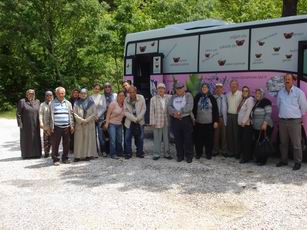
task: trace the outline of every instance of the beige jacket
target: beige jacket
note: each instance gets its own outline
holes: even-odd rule
[[[126,97],[124,103],[124,113],[126,117],[125,122],[125,126],[126,128],[130,128],[131,121],[132,122],[137,122],[141,125],[144,125],[145,123],[144,117],[146,110],[146,105],[145,100],[143,96],[137,93],[136,98],[135,108],[136,112],[136,117],[133,113],[133,109],[132,106],[130,102],[130,96]]]
[[[51,102],[48,104],[46,101],[40,104],[39,117],[40,126],[42,126],[44,130],[48,130],[48,115],[50,112],[50,104]]]
[[[154,125],[156,129],[157,128],[162,128],[168,125],[169,123],[169,117],[167,108],[171,95],[167,94],[164,95],[165,101],[165,105],[164,110],[161,103],[161,96],[157,95],[151,98],[150,103],[150,125]]]

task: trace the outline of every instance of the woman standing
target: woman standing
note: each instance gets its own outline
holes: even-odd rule
[[[110,155],[112,159],[118,159],[118,155],[122,155],[123,154],[122,141],[122,121],[124,117],[124,106],[125,94],[122,90],[117,94],[117,98],[115,101],[111,102],[108,108],[106,119],[105,129],[108,129],[110,141]]]
[[[74,161],[76,162],[80,160],[89,160],[99,156],[97,155],[96,142],[95,119],[97,115],[96,111],[96,107],[93,100],[89,96],[88,98],[88,93],[87,89],[80,89],[80,96],[79,100],[75,104],[74,109],[74,114],[76,121],[74,137],[74,153],[75,157]]]
[[[251,95],[250,97],[250,91],[248,87],[244,86],[242,89],[242,99],[237,110],[238,112],[238,116],[239,134],[238,134],[240,142],[239,148],[240,156],[240,163],[246,163],[252,160],[252,148],[253,130],[251,126],[251,122],[250,118],[251,112],[255,104],[254,99]]]
[[[256,103],[252,110],[251,116],[252,118],[253,130],[254,134],[254,138],[257,142],[259,138],[260,143],[265,137],[265,136],[269,138],[270,140],[273,129],[272,110],[272,104],[270,100],[264,97],[264,91],[261,89],[256,89],[256,93],[255,97],[256,99]],[[267,160],[268,156],[258,156],[256,153],[256,157],[255,155],[257,165],[261,166],[265,164]]]
[[[194,101],[193,113],[195,118],[194,136],[195,140],[194,139],[196,154],[196,159],[200,159],[203,153],[203,147],[205,144],[206,155],[207,159],[211,159],[212,155],[213,145],[214,129],[218,127],[219,116],[217,103],[215,97],[209,93],[209,85],[205,83],[201,87],[201,92],[196,95]]]
[[[70,99],[69,100],[72,106],[73,108],[75,103],[79,98],[79,90],[76,88],[72,90]],[[73,153],[74,151],[74,134],[71,134],[70,137],[70,152]]]
[[[18,126],[20,127],[20,144],[21,154],[23,159],[32,158],[39,158],[42,156],[42,152],[40,132],[39,114],[40,102],[39,100],[35,99],[35,92],[32,88],[26,91],[26,98],[22,99],[18,102],[17,111],[16,115],[17,117]]]

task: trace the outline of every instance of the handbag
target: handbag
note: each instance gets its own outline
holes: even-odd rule
[[[266,133],[266,131],[260,131],[259,134],[254,150],[254,155],[256,158],[257,159],[265,159],[269,157],[273,152],[274,154],[274,148],[271,142]],[[264,136],[264,137],[261,141],[260,138],[263,132]]]

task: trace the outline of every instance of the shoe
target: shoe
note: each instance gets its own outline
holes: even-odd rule
[[[75,157],[74,162],[79,162],[80,160],[80,158],[76,158]]]
[[[187,159],[186,162],[188,163],[192,163],[192,159]]]
[[[166,156],[163,158],[170,160],[172,160],[174,158],[170,156]]]
[[[241,159],[239,162],[241,164],[247,163],[249,161]]]
[[[125,159],[130,159],[131,157],[132,156],[126,155],[125,154]]]
[[[178,162],[182,162],[184,160],[182,158],[178,158],[177,161]]]
[[[50,155],[51,154],[47,153],[44,155],[44,158],[48,158]]]
[[[62,160],[62,163],[65,164],[69,164],[70,162],[67,158],[66,160]]]
[[[223,155],[226,159],[228,156],[228,154],[226,153],[222,153],[222,157]]]
[[[201,156],[197,155],[195,157],[197,160],[201,158]]]
[[[257,164],[256,162],[257,166],[264,166],[266,164],[263,162],[257,162]]]
[[[103,152],[102,155],[103,157],[107,157],[108,156],[107,153]]]
[[[212,156],[208,155],[210,156],[206,156],[206,159],[210,160],[211,158],[212,160]]]
[[[218,156],[219,154],[219,152],[214,152],[216,153],[212,153],[212,156]]]
[[[161,157],[154,156],[156,157],[153,157],[153,160],[157,160]]]
[[[92,159],[90,157],[86,157],[84,160],[86,161],[90,161]]]
[[[294,168],[293,166],[293,170],[299,170],[301,168],[301,164],[299,163],[295,163]]]
[[[117,156],[111,156],[111,160],[112,159],[118,160],[120,158]]]
[[[235,155],[235,159],[240,159],[240,155]]]
[[[59,166],[60,164],[60,162],[56,161],[58,162],[54,162],[53,165],[55,166]]]
[[[135,157],[140,158],[144,158],[144,155],[138,155]]]
[[[276,167],[280,167],[288,165],[288,163],[280,162],[279,161],[276,165]]]

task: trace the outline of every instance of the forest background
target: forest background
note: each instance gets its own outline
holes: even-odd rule
[[[109,0],[105,1],[97,0],[0,0],[0,111],[8,111],[13,109],[19,99],[25,96],[25,91],[30,88],[35,89],[38,98],[42,100],[45,90],[54,88],[60,85],[68,89],[68,94],[73,88],[86,87],[90,88],[94,82],[103,83],[107,81],[112,83],[117,90],[123,77],[123,65],[124,43],[126,34],[141,31],[165,27],[167,25],[211,18],[236,23],[264,19],[277,18],[282,16],[307,14],[307,0],[186,0]]]

